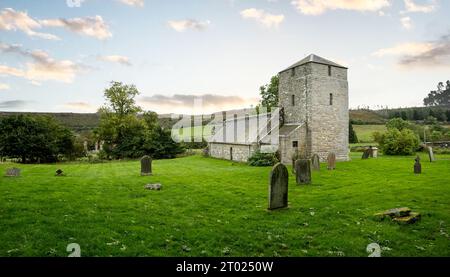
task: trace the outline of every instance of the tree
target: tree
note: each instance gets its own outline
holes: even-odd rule
[[[379,145],[384,154],[389,155],[413,155],[419,147],[419,139],[417,135],[413,131],[408,129],[404,129],[401,131],[395,128],[391,128],[379,138]]]
[[[355,132],[351,123],[350,121],[349,123],[349,143],[358,143],[358,140],[356,132]]]
[[[279,77],[280,76],[276,75],[271,78],[271,79],[269,84],[264,85],[260,87],[261,102],[261,106],[265,107],[269,109],[273,107],[277,107],[279,102],[278,92],[279,82]]]
[[[389,129],[397,128],[400,132],[401,131],[404,129],[411,129],[411,124],[401,118],[393,118],[386,123],[386,127]]]
[[[450,80],[446,80],[445,86],[443,82],[439,82],[437,88],[437,90],[431,91],[428,95],[423,101],[425,106],[441,106],[450,107]]]
[[[74,136],[72,132],[58,123],[53,118],[44,116],[14,115],[0,119],[0,156],[5,156],[11,158],[20,158],[22,163],[47,162],[54,162],[59,160],[61,156],[66,157],[72,157],[76,151],[74,145]]]
[[[171,130],[164,129],[158,125],[154,129],[147,133],[145,141],[143,145],[143,152],[148,155],[152,156],[152,157],[157,159],[164,158],[175,158],[175,156],[184,152],[184,148],[179,144],[172,140],[171,134]]]

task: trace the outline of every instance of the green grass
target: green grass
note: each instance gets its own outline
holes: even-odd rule
[[[353,125],[353,127],[357,135],[358,139],[360,143],[365,143],[372,142],[374,141],[372,136],[373,132],[382,132],[386,131],[386,129],[385,125]]]
[[[336,171],[326,171],[324,163],[320,172],[313,172],[313,185],[297,186],[291,174],[289,182],[289,209],[267,212],[267,200],[269,167],[258,168],[226,161],[193,156],[171,160],[156,160],[153,165],[154,177],[139,177],[139,161],[91,164],[27,165],[0,164],[2,175],[6,168],[14,166],[22,168],[22,177],[14,178],[0,177],[0,256],[67,256],[66,245],[75,242],[81,245],[81,256],[340,256],[368,256],[366,246],[374,241],[383,247],[382,256],[450,256],[450,155],[437,155],[439,161],[429,164],[423,154],[423,175],[413,175],[413,157],[381,157],[377,159],[361,160],[360,153],[355,153],[351,162],[338,163]],[[404,205],[422,214],[422,220],[416,224],[403,226],[390,222],[377,222],[371,217],[374,213]],[[145,191],[143,185],[157,182],[164,184],[162,191]],[[62,167],[68,176],[55,177],[53,172]]]

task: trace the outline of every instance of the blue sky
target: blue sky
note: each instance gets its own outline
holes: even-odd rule
[[[165,1],[149,0],[84,0],[12,1],[0,0],[0,111],[94,112],[104,102],[103,91],[112,80],[135,84],[141,93],[137,100],[142,107],[162,113],[199,113],[192,110],[192,97],[204,95],[204,112],[249,107],[257,102],[259,95],[259,86],[269,81],[272,75],[312,53],[345,65],[349,67],[350,107],[387,105],[393,107],[422,105],[422,100],[438,82],[450,79],[450,1],[438,0],[194,0]]]

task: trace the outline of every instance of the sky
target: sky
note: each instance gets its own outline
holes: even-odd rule
[[[442,81],[450,80],[450,1],[444,0],[158,0],[48,0],[44,1],[0,0],[0,111],[63,112],[94,112],[105,103],[103,92],[112,80],[136,85],[141,94],[135,99],[142,108],[160,113],[188,113],[195,114],[250,107],[258,103],[260,86],[268,82],[272,76],[310,54],[315,54],[348,67],[350,108],[370,106],[371,108],[421,106],[423,98]],[[193,106],[194,99],[202,99],[203,107],[201,111]]]

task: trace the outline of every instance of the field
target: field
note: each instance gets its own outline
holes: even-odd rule
[[[436,157],[440,161],[430,164],[423,155],[423,175],[412,174],[413,157],[382,157],[363,161],[357,152],[351,162],[338,162],[336,171],[327,171],[324,163],[320,172],[313,172],[313,185],[297,186],[292,174],[289,181],[289,209],[267,212],[267,198],[269,167],[260,168],[198,156],[192,156],[170,160],[156,160],[153,165],[154,177],[139,177],[139,161],[90,164],[26,165],[0,164],[0,172],[13,165],[22,168],[22,177],[0,177],[0,256],[67,256],[66,245],[75,242],[81,245],[81,256],[367,256],[366,245],[376,241],[382,248],[382,256],[450,256],[450,155]],[[422,221],[412,225],[400,225],[388,221],[379,222],[373,219],[373,214],[387,209],[406,206],[422,214]],[[143,189],[144,184],[160,182],[164,188],[160,191],[148,191]],[[68,176],[55,177],[53,172],[62,167]]]
[[[373,142],[373,140],[374,140],[372,136],[373,132],[382,132],[386,131],[386,129],[385,125],[353,125],[353,127],[357,135],[358,139],[360,143],[364,143]]]

